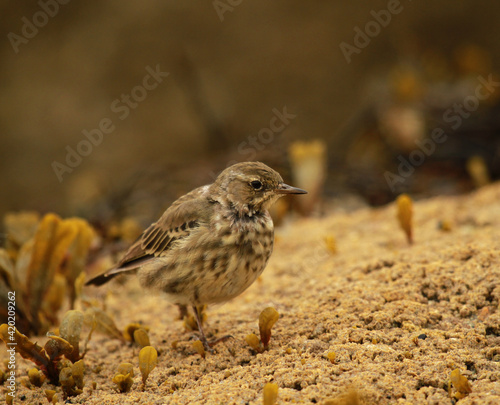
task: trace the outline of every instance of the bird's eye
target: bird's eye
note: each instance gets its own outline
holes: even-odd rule
[[[258,190],[262,189],[262,182],[261,182],[257,180],[253,181],[249,184],[254,188],[252,189]]]

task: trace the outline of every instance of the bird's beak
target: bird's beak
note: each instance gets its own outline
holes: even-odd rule
[[[302,189],[290,186],[284,183],[282,183],[278,185],[278,187],[274,191],[278,194],[307,194],[307,191],[306,191]]]

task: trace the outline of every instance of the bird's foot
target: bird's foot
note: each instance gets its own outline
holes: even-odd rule
[[[212,354],[214,353],[214,346],[219,343],[224,342],[231,338],[235,338],[231,335],[227,335],[217,338],[210,340],[207,339],[204,334],[199,334],[201,335],[196,335],[202,343],[205,350],[206,351]]]
[[[224,342],[229,339],[233,339],[234,337],[231,335],[226,335],[212,340],[208,342],[207,342],[210,347],[212,347],[221,342]]]

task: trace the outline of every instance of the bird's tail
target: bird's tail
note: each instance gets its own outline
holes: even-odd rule
[[[131,273],[136,272],[137,268],[135,267],[131,268],[123,267],[115,268],[109,270],[104,273],[94,277],[87,281],[85,284],[87,286],[89,285],[100,286],[106,283],[115,277],[121,274]]]

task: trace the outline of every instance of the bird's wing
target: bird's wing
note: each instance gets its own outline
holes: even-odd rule
[[[88,281],[87,284],[101,285],[116,275],[127,272],[134,271],[146,262],[167,252],[172,246],[175,241],[181,240],[187,237],[197,228],[202,224],[208,222],[208,201],[204,196],[205,187],[200,187],[181,197],[172,204],[164,213],[159,220],[148,227],[127,251],[123,257],[116,266],[105,273]]]

